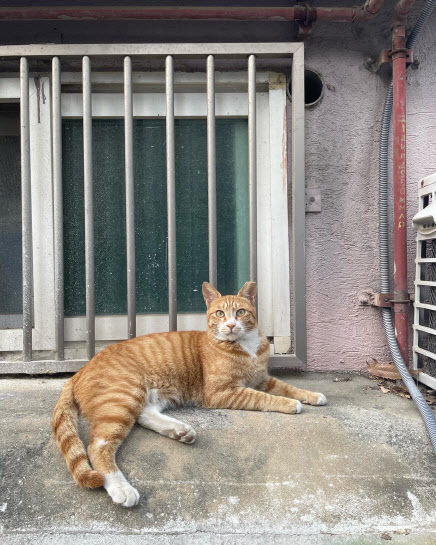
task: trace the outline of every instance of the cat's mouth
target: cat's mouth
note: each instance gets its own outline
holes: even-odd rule
[[[219,331],[218,334],[218,339],[223,341],[232,342],[233,342],[239,338],[241,334],[240,330],[236,331],[227,331],[229,332]]]
[[[237,332],[233,331],[225,333],[224,334],[226,340],[233,341],[240,337],[241,332],[238,330]]]

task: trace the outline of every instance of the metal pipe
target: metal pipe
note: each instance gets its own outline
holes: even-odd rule
[[[54,57],[52,63],[52,145],[53,167],[53,194],[54,238],[54,273],[55,295],[55,351],[57,360],[64,360],[64,272],[63,249],[63,198],[62,175],[62,128],[61,105],[61,74],[60,61],[58,57]]]
[[[167,171],[167,205],[168,227],[168,291],[169,313],[169,331],[177,331],[177,268],[176,245],[176,203],[175,180],[175,138],[174,115],[174,60],[172,56],[166,56],[166,149]]]
[[[31,190],[30,145],[30,126],[29,103],[29,72],[28,59],[24,57],[20,61],[20,129],[21,151],[21,182],[22,204],[22,286],[23,308],[23,361],[31,361],[32,357],[32,332],[33,310],[33,262],[32,239],[32,215]]]
[[[0,8],[0,20],[64,20],[68,19],[81,20],[199,20],[274,21],[280,19],[286,21],[294,21],[307,24],[317,20],[347,22],[363,22],[372,19],[380,10],[383,4],[383,0],[367,0],[362,6],[346,7],[319,7],[315,8],[307,6],[281,7],[234,7],[230,6],[200,7],[161,7],[143,6],[121,7],[36,7]]]
[[[416,0],[398,0],[394,9],[394,24],[403,24],[405,25],[407,21],[407,17],[412,7]]]
[[[209,281],[213,286],[217,287],[217,227],[216,204],[216,145],[215,100],[215,64],[213,55],[207,56],[207,149],[208,171],[208,232],[209,254]]]
[[[403,361],[409,364],[409,329],[408,318],[409,306],[406,301],[408,300],[407,271],[407,191],[406,168],[406,34],[407,16],[415,0],[400,0],[396,5],[394,13],[394,24],[392,32],[393,95],[393,147],[394,223],[394,301],[404,301],[394,303],[393,307],[396,336]]]
[[[257,189],[256,184],[257,173],[256,134],[256,59],[255,55],[250,55],[248,59],[248,151],[249,155],[248,164],[249,202],[249,239],[250,257],[249,262],[250,280],[256,282],[257,276]]]
[[[91,68],[89,56],[84,56],[82,62],[83,108],[83,134],[84,156],[84,196],[85,218],[85,266],[86,288],[86,348],[87,358],[90,359],[95,355],[95,300],[94,287],[95,283],[94,274],[94,217],[93,194],[93,176],[92,153],[92,123]]]
[[[127,308],[128,330],[128,339],[132,338],[136,336],[136,276],[135,253],[135,213],[134,190],[134,173],[133,150],[133,106],[132,83],[132,62],[130,57],[126,56],[124,60],[124,104],[125,108],[124,115],[125,141],[125,175],[126,197],[126,242],[127,264]]]

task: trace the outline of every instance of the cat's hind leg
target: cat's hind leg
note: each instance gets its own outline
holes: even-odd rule
[[[119,406],[91,426],[91,439],[88,449],[88,454],[93,468],[103,474],[104,478],[104,487],[115,504],[119,504],[125,507],[132,507],[138,504],[140,497],[138,492],[126,479],[118,467],[115,460],[116,452],[120,444],[128,434],[134,423],[136,418],[136,414],[126,411],[123,415]]]
[[[196,438],[196,432],[191,426],[169,416],[162,414],[162,410],[167,406],[165,401],[152,394],[147,400],[146,405],[137,419],[138,424],[146,428],[153,430],[160,434],[179,441],[186,444],[192,444]]]

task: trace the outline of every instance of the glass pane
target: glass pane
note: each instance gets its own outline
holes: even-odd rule
[[[163,313],[168,311],[167,294],[167,245],[166,176],[165,119],[135,119],[134,124],[134,157],[137,290],[137,313]],[[124,162],[124,122],[119,119],[95,119],[93,123],[93,152],[94,168],[96,293],[95,293],[96,314],[126,314],[126,260]],[[176,124],[176,173],[177,227],[178,305],[179,312],[196,312],[205,310],[200,285],[208,278],[208,232],[206,119],[177,119]],[[217,175],[218,289],[225,293],[235,293],[248,278],[248,194],[247,165],[247,121],[243,119],[217,119]],[[85,314],[83,171],[82,120],[63,120],[64,235],[65,243],[65,312],[67,316]]]
[[[0,104],[0,111],[0,315],[9,314],[22,314],[22,280],[21,229],[21,191],[20,168],[20,141],[19,104]],[[2,326],[8,326],[7,321],[2,320]]]

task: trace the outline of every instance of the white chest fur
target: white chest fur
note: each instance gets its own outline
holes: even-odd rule
[[[259,346],[261,342],[261,338],[257,329],[252,330],[246,333],[237,340],[242,349],[246,351],[251,357],[256,357]]]

